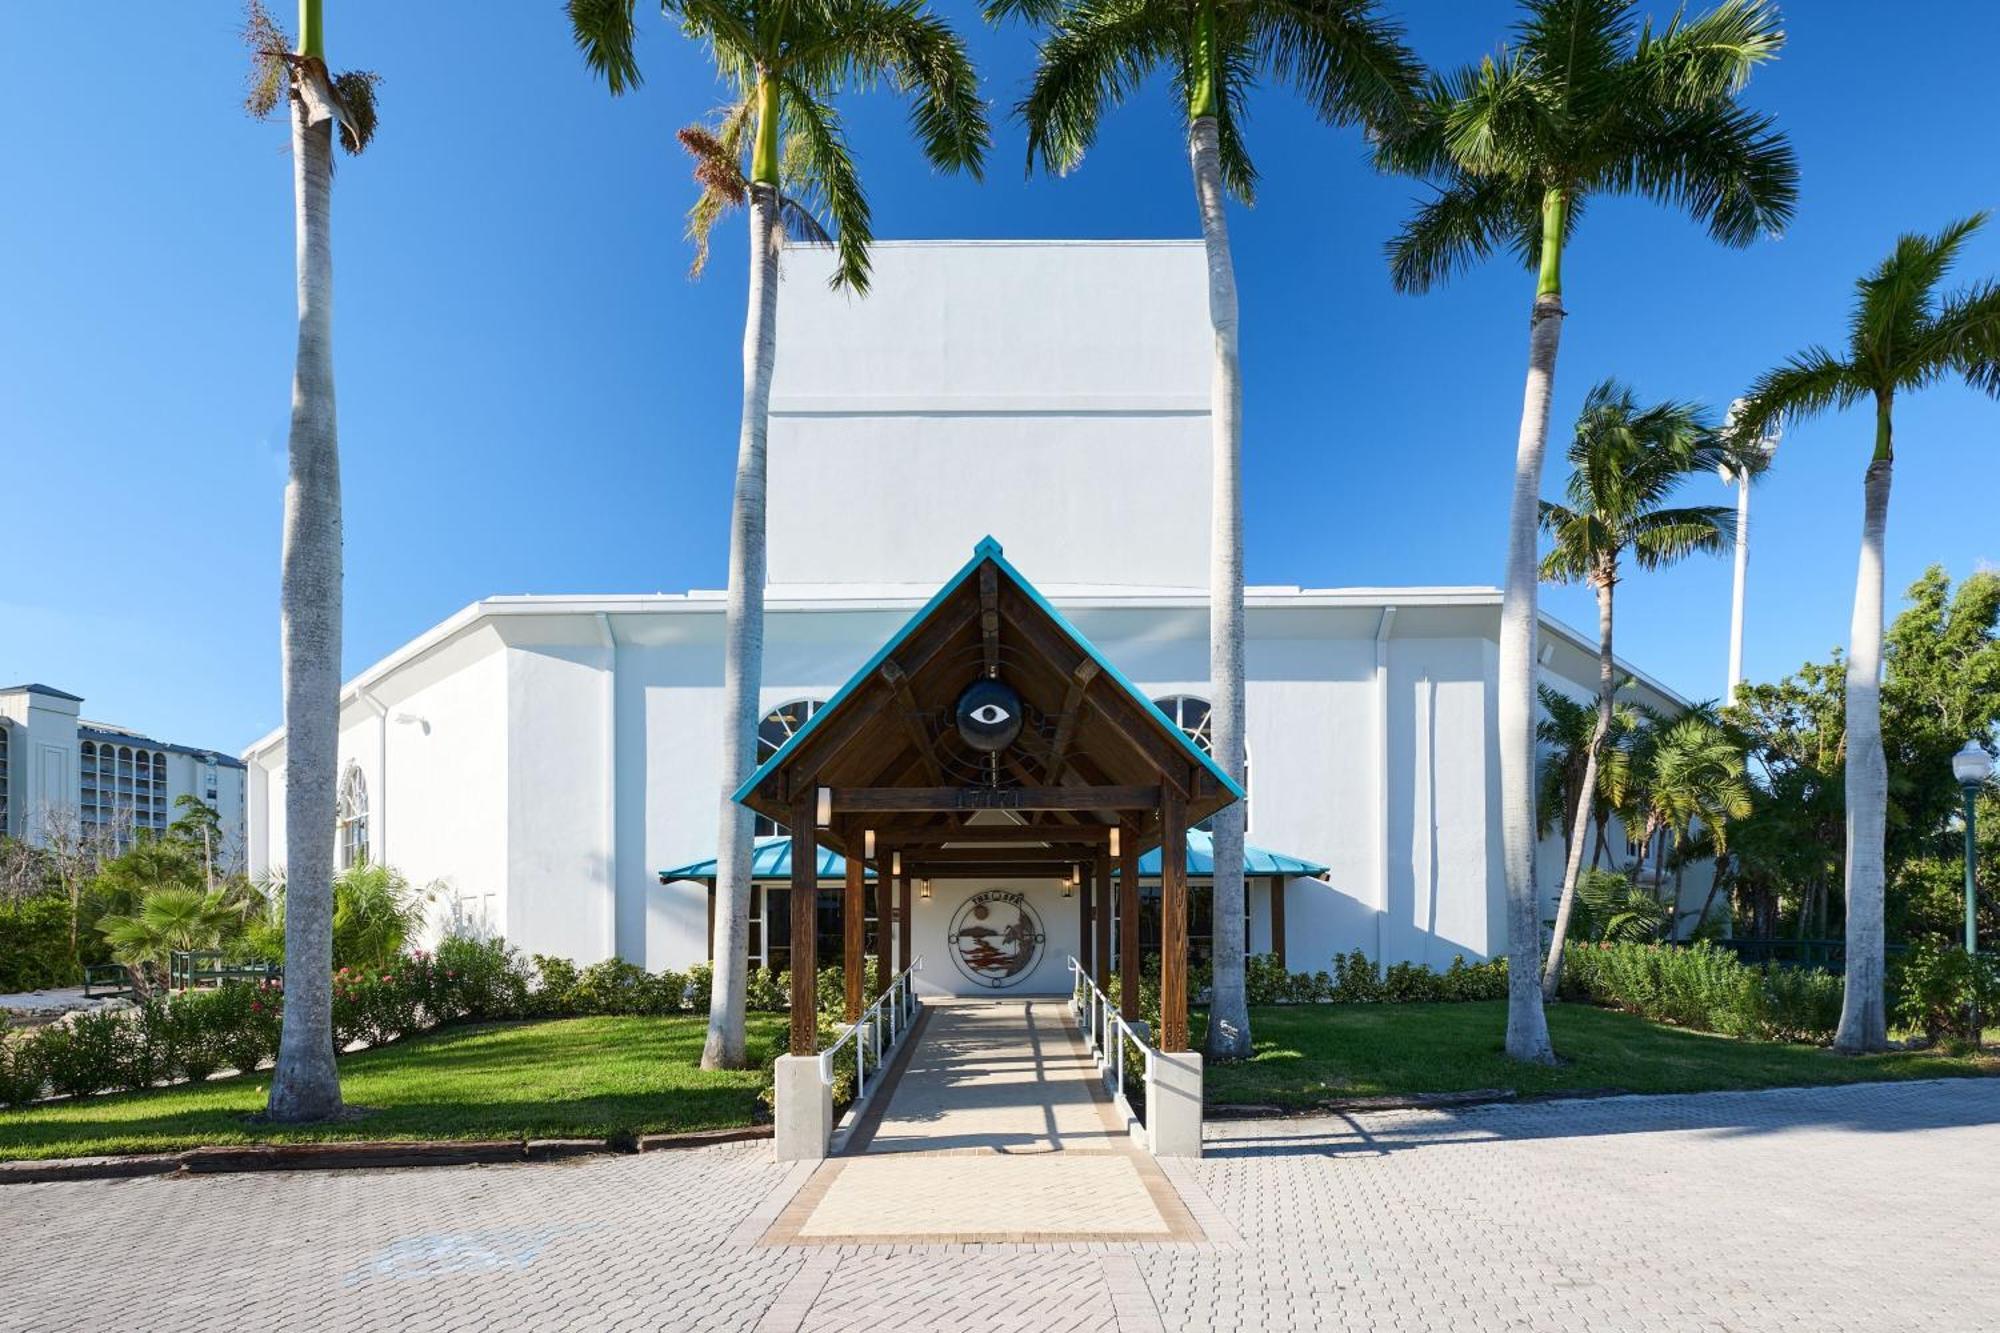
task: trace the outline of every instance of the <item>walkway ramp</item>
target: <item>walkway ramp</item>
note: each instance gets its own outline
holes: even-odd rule
[[[1064,1000],[947,1001],[929,1005],[907,1058],[849,1133],[841,1154],[823,1163],[780,1217],[765,1240],[783,1244],[1152,1241],[1199,1240],[1203,1235],[1157,1162],[1134,1144],[1104,1090]]]

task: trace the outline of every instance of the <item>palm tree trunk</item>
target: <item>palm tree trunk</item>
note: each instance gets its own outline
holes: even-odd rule
[[[1209,114],[1192,120],[1189,153],[1205,243],[1213,343],[1211,395],[1212,484],[1210,606],[1210,727],[1213,758],[1239,783],[1244,777],[1244,612],[1241,495],[1241,387],[1238,345],[1238,301],[1225,211],[1217,119]],[[1211,822],[1213,845],[1213,922],[1212,995],[1204,1050],[1210,1060],[1246,1059],[1252,1051],[1246,989],[1245,888],[1243,872],[1244,806],[1239,801],[1216,813]]]
[[[290,102],[294,169],[298,326],[282,551],[281,636],[286,748],[286,863],[285,968],[281,1042],[270,1087],[267,1114],[275,1122],[296,1123],[330,1119],[342,1111],[331,1020],[333,878],[342,614],[342,517],[331,343],[331,270],[330,199],[333,120],[295,93]]]
[[[1735,475],[1737,524],[1734,538],[1731,623],[1729,649],[1727,690],[1723,701],[1726,705],[1735,703],[1737,691],[1742,681],[1742,666],[1744,611],[1747,578],[1749,510],[1749,477],[1738,471]]]
[[[1880,725],[1880,676],[1882,659],[1884,538],[1892,472],[1889,449],[1889,404],[1885,401],[1878,407],[1878,446],[1864,484],[1864,518],[1846,672],[1846,726],[1847,754],[1845,776],[1847,831],[1845,866],[1845,987],[1841,1018],[1833,1045],[1849,1054],[1887,1049],[1884,967],[1885,826],[1887,775]]]
[[[1556,998],[1561,976],[1567,932],[1573,909],[1585,843],[1595,805],[1595,791],[1600,753],[1609,733],[1614,708],[1615,676],[1613,649],[1613,597],[1616,571],[1606,569],[1596,583],[1600,624],[1598,714],[1586,756],[1569,843],[1563,882],[1548,955],[1541,983],[1545,1003]]]
[[[1539,500],[1555,367],[1564,314],[1560,288],[1560,256],[1566,206],[1561,192],[1550,190],[1543,204],[1542,272],[1531,320],[1530,359],[1517,442],[1516,466],[1510,508],[1504,591],[1499,631],[1496,696],[1509,971],[1509,1004],[1505,1051],[1512,1059],[1552,1064],[1554,1056],[1541,1000],[1539,903],[1535,875],[1537,824],[1535,816],[1535,690],[1537,629]]]
[[[701,1062],[704,1069],[745,1068],[745,1016],[747,993],[747,932],[750,903],[753,814],[734,800],[734,792],[754,769],[763,640],[766,557],[766,441],[770,388],[775,362],[778,262],[782,241],[776,186],[760,181],[750,191],[750,274],[743,351],[744,386],[730,540],[723,692],[722,786],[719,815],[717,906],[713,952],[714,980],[708,1031]]]

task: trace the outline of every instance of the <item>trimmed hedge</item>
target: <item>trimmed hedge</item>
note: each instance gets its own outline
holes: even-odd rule
[[[1819,970],[1745,964],[1734,954],[1703,941],[1689,946],[1626,942],[1574,943],[1567,953],[1561,989],[1565,995],[1683,1027],[1763,1040],[1821,1043],[1830,1041],[1838,1025],[1844,982],[1839,975]]]

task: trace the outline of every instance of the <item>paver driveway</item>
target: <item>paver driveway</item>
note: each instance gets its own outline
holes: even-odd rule
[[[2000,1191],[2000,1081],[1956,1081],[1801,1091],[1603,1100],[1211,1126],[1206,1159],[1168,1172],[1209,1239],[1196,1244],[770,1246],[757,1242],[812,1170],[777,1166],[763,1143],[571,1163],[398,1172],[301,1173],[12,1186],[0,1191],[0,1328],[41,1330],[270,1328],[1055,1329],[1117,1328],[2000,1329],[2000,1273],[1993,1236]]]

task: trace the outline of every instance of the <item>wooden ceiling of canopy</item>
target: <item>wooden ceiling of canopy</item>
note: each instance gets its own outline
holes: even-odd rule
[[[1158,844],[1163,799],[1180,796],[1190,825],[1231,803],[1236,797],[1157,709],[1129,688],[984,544],[981,556],[781,752],[742,799],[760,813],[787,825],[815,805],[819,788],[831,788],[832,819],[817,838],[847,855],[863,829],[874,830],[878,854],[901,849],[909,874],[948,877],[961,873],[1060,874],[1071,864],[1106,853],[1109,827],[1121,824],[1139,848]],[[1016,690],[1025,708],[1021,733],[997,756],[976,751],[958,734],[954,709],[961,691],[981,677],[997,678]]]

